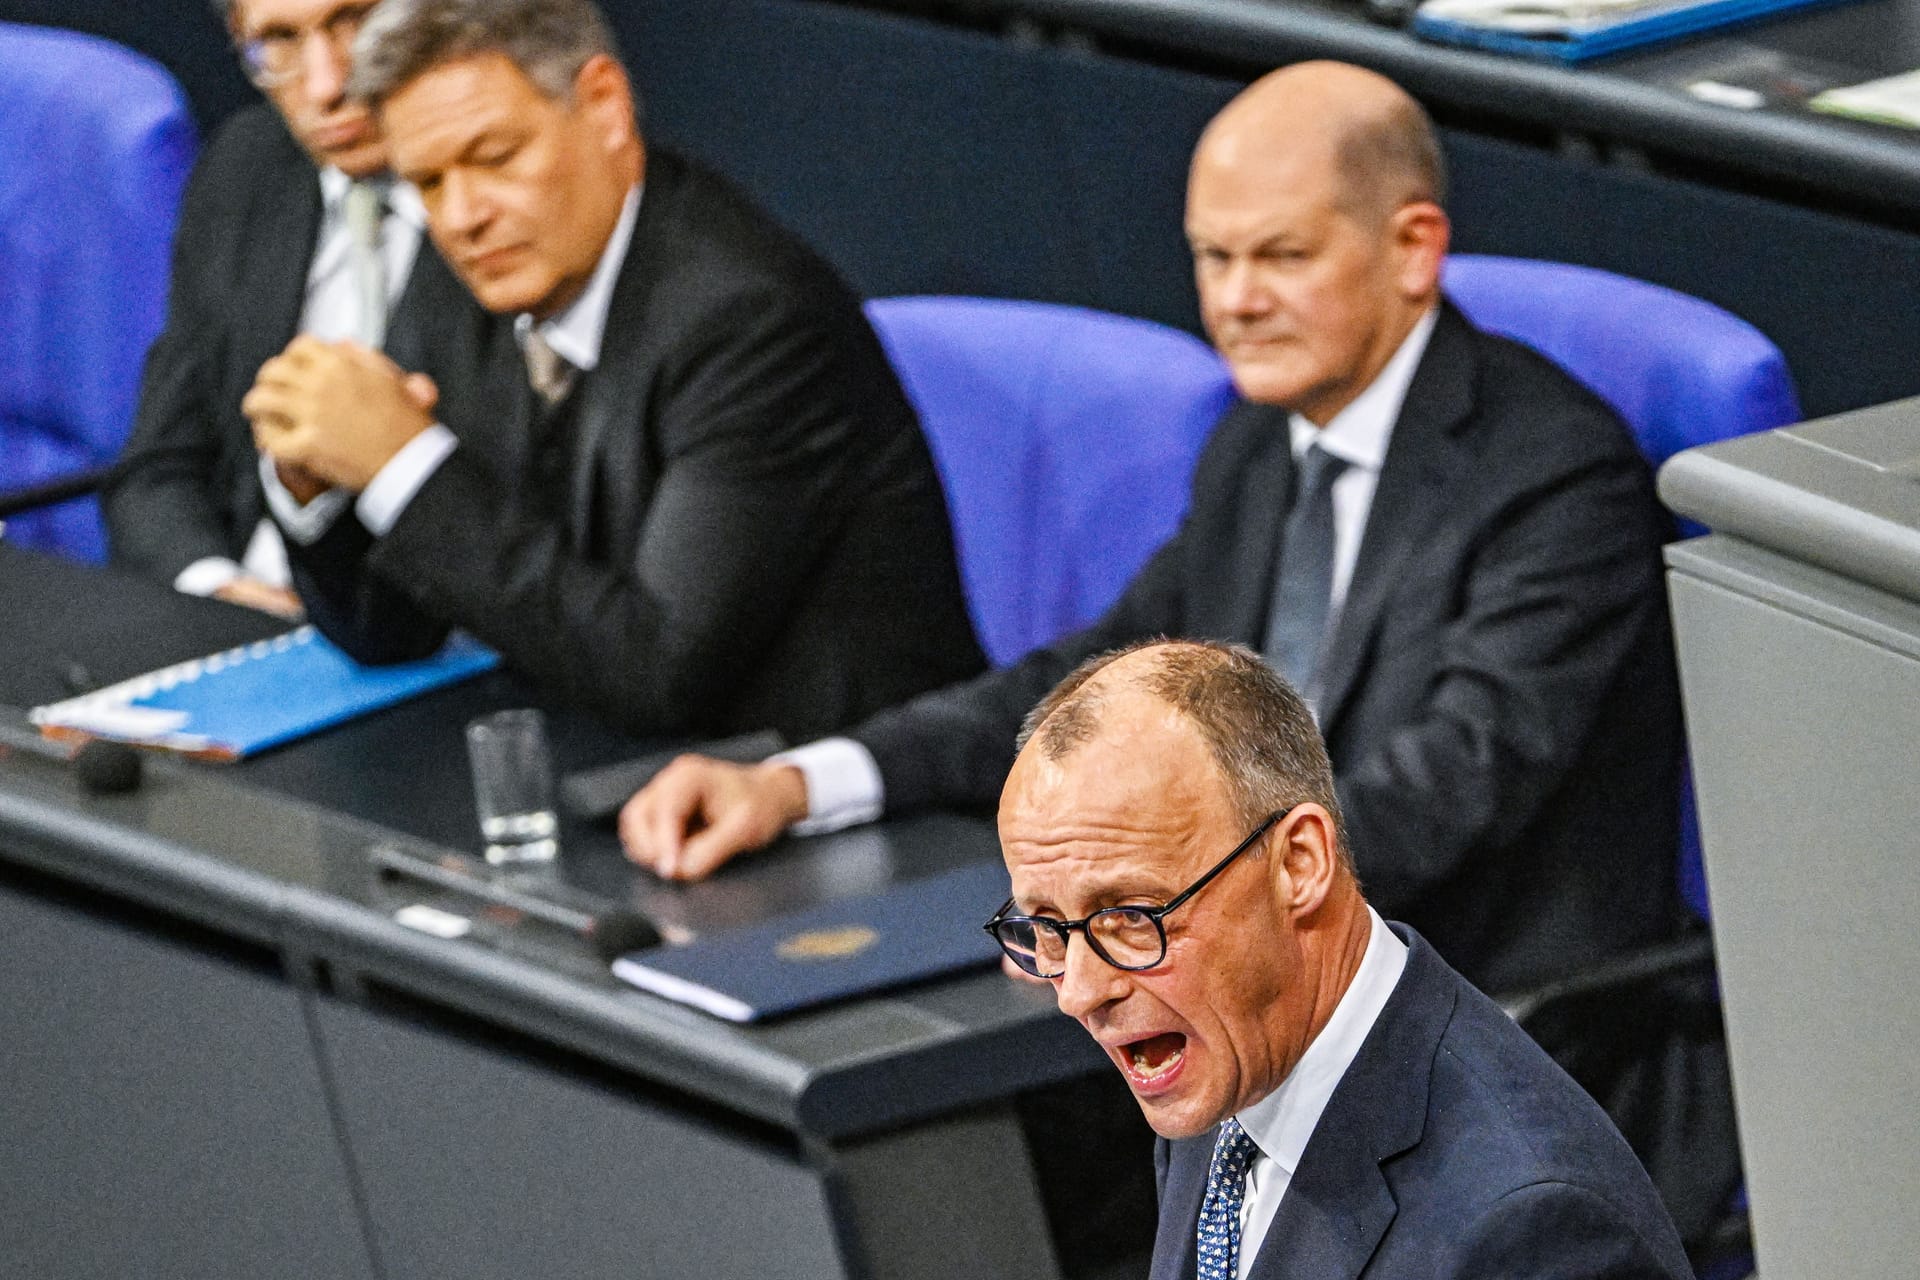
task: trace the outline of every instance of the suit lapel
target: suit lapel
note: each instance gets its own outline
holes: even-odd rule
[[[1470,326],[1450,305],[1445,302],[1392,434],[1345,600],[1324,651],[1317,703],[1322,734],[1330,737],[1357,680],[1388,600],[1401,581],[1410,553],[1444,511],[1448,479],[1459,457],[1453,431],[1472,411],[1476,373]]]
[[[635,357],[646,338],[655,280],[652,264],[666,260],[683,185],[678,158],[657,150],[649,154],[640,205],[625,258],[617,276],[602,339],[599,365],[583,380],[573,463],[569,475],[570,510],[576,514],[575,550],[584,552],[595,541],[605,550],[634,544],[646,504],[631,499],[649,490],[645,479],[621,501],[603,501],[600,492],[608,474],[642,475],[655,446],[635,424],[645,423],[646,376],[656,361]],[[634,522],[634,529],[596,529],[597,520],[617,518]],[[636,457],[609,459],[614,448],[634,448]]]
[[[1206,1187],[1206,1178],[1215,1139],[1213,1130],[1204,1135],[1168,1144],[1169,1158],[1166,1180],[1160,1199],[1160,1213],[1149,1280],[1192,1280],[1197,1270],[1196,1246],[1197,1225]]]
[[[1425,1130],[1432,1064],[1457,997],[1442,964],[1423,940],[1402,926],[1396,930],[1410,946],[1406,970],[1318,1121],[1249,1275],[1252,1280],[1351,1280],[1361,1276],[1396,1214],[1397,1205],[1382,1165],[1418,1144]]]
[[[257,309],[250,322],[240,327],[235,337],[238,359],[231,365],[243,380],[243,393],[262,364],[281,353],[298,330],[306,299],[306,288],[321,222],[321,195],[317,170],[302,158],[284,182],[261,182],[255,190],[257,233],[248,236],[248,251],[236,286],[254,299]]]
[[[1224,589],[1219,634],[1257,649],[1263,646],[1279,551],[1279,534],[1290,507],[1294,472],[1287,412],[1272,406],[1246,404],[1240,410],[1248,437],[1240,466],[1233,468],[1238,490],[1231,507],[1238,513],[1231,546],[1223,549],[1229,562],[1209,567]],[[1211,631],[1203,617],[1201,629]]]

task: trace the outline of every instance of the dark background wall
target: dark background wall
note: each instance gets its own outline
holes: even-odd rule
[[[826,252],[865,293],[971,292],[1083,303],[1195,328],[1196,314],[1179,224],[1187,154],[1202,124],[1244,81],[1232,68],[1170,67],[1047,41],[813,0],[611,0],[609,12],[647,101],[651,135],[698,154],[735,178]],[[1458,250],[1556,258],[1622,271],[1706,297],[1751,320],[1785,349],[1810,416],[1920,393],[1920,236],[1822,209],[1567,154],[1470,123],[1443,130],[1455,178],[1452,204]],[[255,95],[238,72],[213,10],[201,0],[0,0],[0,17],[65,25],[106,35],[154,55],[182,81],[204,130]]]

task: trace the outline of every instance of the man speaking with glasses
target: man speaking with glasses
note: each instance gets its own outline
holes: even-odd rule
[[[484,316],[423,239],[424,213],[412,188],[390,181],[385,143],[371,112],[345,95],[352,43],[374,0],[217,0],[247,71],[269,102],[237,113],[208,147],[189,186],[178,228],[167,325],[149,354],[135,427],[104,505],[115,561],[189,592],[288,615],[298,614],[280,529],[270,517],[269,506],[293,527],[321,527],[337,514],[338,499],[312,500],[326,487],[288,467],[264,475],[240,404],[260,368],[298,333],[383,347],[405,366],[430,371],[451,395],[478,382]]]
[[[1086,661],[1029,714],[999,808],[999,833],[1014,893],[988,926],[1014,964],[1053,984],[1060,1009],[1085,1026],[1120,1070],[1155,1133],[1160,1212],[1152,1280],[1534,1277],[1684,1277],[1691,1274],[1675,1230],[1646,1175],[1604,1114],[1523,1032],[1406,926],[1389,926],[1365,902],[1347,856],[1329,761],[1305,704],[1257,656],[1241,648],[1187,642],[1151,644]]]

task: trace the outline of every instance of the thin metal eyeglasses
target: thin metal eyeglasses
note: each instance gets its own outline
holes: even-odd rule
[[[313,27],[299,30],[280,30],[240,41],[240,51],[250,79],[260,88],[273,88],[300,78],[305,72],[302,57],[308,37],[318,35],[327,41],[336,58],[343,66],[349,60],[354,40],[375,5],[373,0],[363,3],[348,4],[334,10]]]
[[[1124,906],[1105,908],[1079,920],[1006,914],[1015,903],[1011,896],[983,927],[999,944],[1004,953],[1020,968],[1033,976],[1050,979],[1064,975],[1067,949],[1072,932],[1082,932],[1094,953],[1110,966],[1133,972],[1153,968],[1163,961],[1168,943],[1163,919],[1194,896],[1291,812],[1292,805],[1269,815],[1227,855],[1171,900],[1158,907]]]

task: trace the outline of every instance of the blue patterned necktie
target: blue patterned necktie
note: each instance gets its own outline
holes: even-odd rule
[[[1315,444],[1309,448],[1298,466],[1295,498],[1286,520],[1264,649],[1268,661],[1312,704],[1315,695],[1317,671],[1331,606],[1334,548],[1333,484],[1350,464]]]
[[[1237,1280],[1240,1235],[1240,1217],[1248,1165],[1259,1148],[1234,1117],[1229,1117],[1220,1127],[1208,1174],[1207,1186],[1198,1221],[1197,1238],[1197,1280]]]

